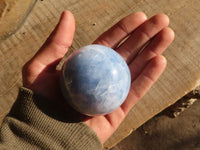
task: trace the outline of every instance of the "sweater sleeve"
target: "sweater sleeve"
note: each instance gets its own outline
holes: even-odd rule
[[[0,149],[29,149],[33,150],[38,149],[46,150],[44,149],[59,150],[65,149],[70,150],[101,150],[103,146],[94,131],[89,127],[85,124],[79,121],[75,121],[74,119],[68,119],[71,117],[70,112],[61,109],[60,107],[39,95],[35,94],[31,90],[21,87],[18,97],[9,114],[5,117],[0,130]]]

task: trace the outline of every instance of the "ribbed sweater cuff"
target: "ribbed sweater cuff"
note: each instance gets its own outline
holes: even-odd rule
[[[81,122],[75,122],[73,118],[70,119],[70,115],[65,113],[71,113],[62,109],[58,106],[52,102],[39,95],[34,93],[30,90],[22,87],[19,93],[18,98],[11,111],[4,121],[2,131],[0,131],[4,133],[2,137],[2,142],[9,142],[13,138],[13,144],[21,145],[24,148],[54,149],[81,150],[102,150],[102,144],[93,130],[85,124]]]

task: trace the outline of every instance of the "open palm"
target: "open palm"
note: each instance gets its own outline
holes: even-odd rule
[[[132,80],[131,88],[127,98],[123,104],[117,109],[111,113],[103,116],[90,117],[86,120],[83,121],[94,130],[102,142],[103,143],[110,137],[120,124],[134,104],[145,94],[163,72],[166,65],[166,59],[161,55],[164,51],[171,43],[173,41],[174,35],[173,31],[167,27],[169,23],[169,20],[167,16],[163,14],[159,14],[147,19],[144,13],[138,12],[139,13],[134,13],[124,18],[99,37],[94,43],[104,45],[114,49],[122,56],[129,66]],[[57,26],[45,43],[32,59],[26,63],[23,69],[23,85],[28,88],[58,103],[65,103],[59,87],[59,71],[55,69],[59,62],[66,53],[72,43],[75,29],[75,23],[73,15],[68,11],[64,11]]]

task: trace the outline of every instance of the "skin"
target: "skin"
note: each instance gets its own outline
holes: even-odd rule
[[[93,43],[107,46],[114,49],[122,56],[129,66],[131,73],[132,82],[130,91],[126,100],[120,107],[111,113],[103,116],[88,117],[82,121],[94,130],[101,141],[103,143],[109,138],[118,127],[132,107],[138,102],[156,81],[165,69],[167,61],[162,54],[172,42],[174,38],[174,31],[168,27],[169,23],[169,18],[163,14],[158,14],[148,19],[145,14],[141,12],[137,12],[129,15],[121,20],[98,38]],[[44,44],[30,61],[27,62],[23,68],[23,86],[32,90],[63,106],[68,107],[63,98],[59,87],[59,75],[60,71],[56,70],[56,66],[65,54],[72,43],[75,29],[75,21],[73,15],[68,11],[64,11],[61,16],[59,23]],[[143,49],[143,51],[139,50]]]

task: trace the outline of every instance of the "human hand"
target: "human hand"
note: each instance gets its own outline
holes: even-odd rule
[[[102,116],[90,117],[86,120],[83,121],[94,130],[102,142],[103,143],[110,137],[120,124],[134,104],[138,102],[163,72],[166,65],[166,59],[161,55],[164,51],[171,43],[173,41],[174,35],[173,31],[167,27],[169,23],[169,20],[167,16],[162,14],[158,14],[147,20],[146,15],[140,12],[139,13],[135,13],[128,16],[123,19],[100,36],[94,43],[104,45],[115,49],[125,60],[129,66],[132,80],[130,91],[126,100],[119,108],[109,114]],[[62,96],[59,86],[59,75],[60,71],[56,70],[56,66],[65,54],[72,43],[75,29],[75,22],[73,16],[69,11],[64,11],[58,24],[43,46],[30,61],[26,63],[23,69],[23,86],[43,95],[43,96],[58,103],[64,103],[64,99]],[[121,42],[128,37],[128,39],[121,44]]]

